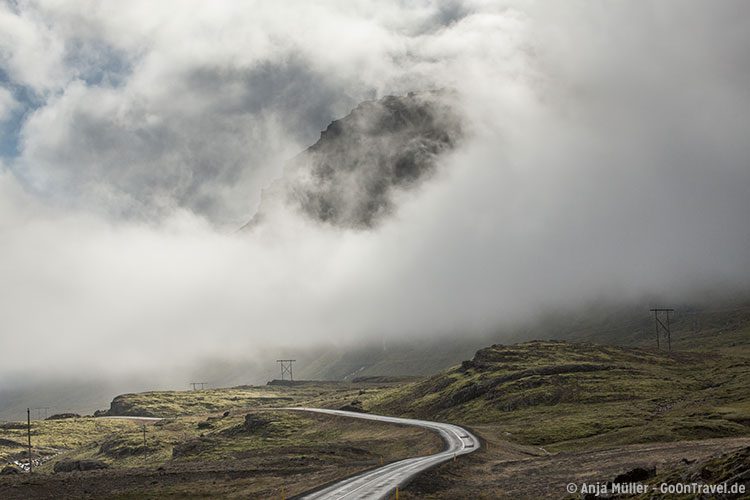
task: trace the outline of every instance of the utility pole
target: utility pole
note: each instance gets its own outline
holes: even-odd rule
[[[30,408],[27,408],[27,426],[28,448],[28,453],[29,473],[33,472],[32,452],[31,437],[31,425],[30,412]]]
[[[671,336],[670,317],[670,313],[674,313],[674,309],[668,308],[654,308],[649,311],[654,312],[656,335],[657,349],[661,348],[660,347],[659,337],[660,335],[660,330],[663,329],[666,334],[668,345],[668,351],[671,352]],[[666,320],[666,324],[660,320],[660,313],[665,313]]]
[[[288,374],[289,376],[289,380],[293,382],[293,374],[292,365],[297,360],[291,359],[280,359],[275,361],[280,364],[281,372],[281,381],[285,380],[285,375]]]

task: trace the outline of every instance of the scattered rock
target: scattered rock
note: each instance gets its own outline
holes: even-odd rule
[[[197,427],[199,429],[205,429],[210,428],[214,425],[210,422],[208,421],[201,421],[203,422],[198,422]]]
[[[82,471],[106,469],[110,467],[108,464],[99,460],[63,460],[55,463],[53,470],[57,473],[65,473],[75,471]]]
[[[229,416],[230,414],[230,412],[229,411],[225,411],[222,416],[223,417],[225,418]]]

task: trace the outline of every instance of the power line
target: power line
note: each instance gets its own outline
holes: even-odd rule
[[[654,308],[649,310],[654,313],[657,349],[660,349],[660,330],[663,329],[666,335],[668,344],[668,351],[671,352],[671,337],[670,314],[674,312],[674,309],[668,308]],[[661,313],[665,313],[666,323],[662,322],[660,318]]]
[[[288,374],[290,379],[288,380],[293,381],[293,363],[297,361],[293,359],[280,359],[275,361],[280,364],[281,374],[281,381],[285,380],[285,375]]]

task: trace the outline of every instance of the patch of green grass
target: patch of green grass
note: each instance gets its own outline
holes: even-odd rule
[[[94,436],[102,436],[115,433],[126,433],[134,431],[138,427],[135,423],[125,420],[90,418],[76,418],[61,420],[39,420],[31,422],[31,434],[32,444],[35,448],[72,449],[89,444]],[[24,425],[3,424],[0,428],[0,437],[23,443],[27,441],[27,431]],[[10,449],[0,448],[0,459],[23,449]]]
[[[282,406],[293,401],[294,396],[282,394],[284,388],[279,389],[268,387],[247,387],[245,388],[217,389],[190,391],[158,391],[120,395],[113,400],[109,413],[113,415],[121,415],[163,417],[171,417],[187,415],[198,415],[241,408],[251,408],[275,406]]]
[[[373,395],[392,384],[366,383],[322,383],[288,386],[244,387],[195,391],[163,391],[121,395],[115,398],[110,411],[116,415],[168,417],[156,422],[146,422],[145,444],[143,432],[144,423],[132,420],[101,417],[88,417],[48,421],[32,421],[32,442],[35,453],[55,457],[39,469],[50,472],[54,463],[62,459],[101,459],[114,467],[131,467],[152,466],[173,461],[215,461],[241,459],[279,449],[310,449],[321,444],[325,445],[353,437],[342,434],[349,424],[338,422],[334,425],[322,425],[309,415],[287,411],[271,411],[274,407],[299,405],[337,407],[350,403],[365,394]],[[23,423],[5,423],[0,428],[0,437],[14,442],[0,448],[0,460],[6,461],[25,452],[26,429]],[[268,415],[269,423],[251,431],[244,428],[245,416],[249,412],[258,415]]]
[[[194,391],[158,391],[120,395],[114,398],[108,413],[114,415],[161,417],[171,417],[220,413],[226,411],[264,409],[305,405],[318,407],[335,408],[345,405],[365,394],[372,395],[384,389],[400,385],[392,382],[359,383],[345,382],[319,382],[288,386],[246,386],[223,389],[210,389]]]

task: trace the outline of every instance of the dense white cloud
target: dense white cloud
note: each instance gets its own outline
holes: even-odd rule
[[[602,295],[632,298],[650,292],[676,299],[706,285],[745,288],[750,284],[750,236],[745,219],[750,210],[750,143],[744,138],[750,126],[749,20],[744,3],[567,3],[563,6],[521,2],[388,3],[350,2],[283,3],[193,2],[45,3],[22,2],[1,8],[0,62],[11,86],[29,87],[40,100],[21,123],[19,154],[0,175],[0,258],[1,374],[29,365],[71,370],[82,364],[126,372],[156,366],[171,366],[204,355],[222,356],[295,342],[348,341],[376,337],[483,331],[550,306],[572,305]],[[281,172],[281,164],[316,139],[318,131],[364,98],[436,87],[455,88],[467,120],[468,137],[462,148],[444,158],[436,178],[399,200],[397,214],[374,231],[344,231],[312,225],[289,212],[280,212],[250,235],[232,231],[251,216],[262,187]]]
[[[218,223],[237,224],[252,214],[260,189],[279,173],[282,162],[315,140],[319,130],[367,97],[449,84],[448,74],[460,70],[467,51],[484,50],[481,44],[499,41],[494,35],[502,23],[486,12],[479,16],[466,9],[447,9],[425,3],[406,6],[363,1],[313,4],[301,2],[283,4],[219,2],[129,2],[121,4],[24,2],[4,9],[6,69],[12,83],[27,86],[43,97],[43,105],[29,116],[22,129],[21,153],[14,166],[31,185],[62,201],[76,200],[92,209],[149,219],[168,216],[172,208],[187,208]],[[33,60],[33,69],[18,63]],[[39,50],[45,57],[33,56]]]
[[[0,123],[10,118],[14,110],[15,110],[19,107],[19,103],[15,99],[10,91],[6,89],[0,88]]]

